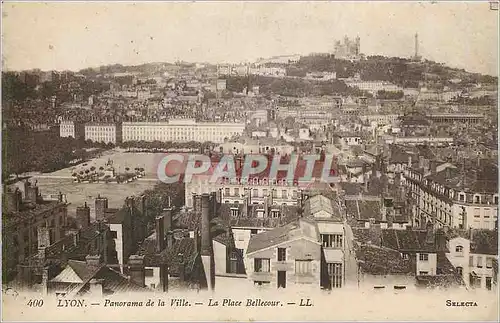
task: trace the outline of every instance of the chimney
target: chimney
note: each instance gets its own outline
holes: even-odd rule
[[[430,172],[433,174],[435,174],[437,171],[438,162],[435,160],[431,160],[429,161],[430,165]]]
[[[95,266],[96,267],[101,265],[101,256],[99,255],[87,255],[85,258],[87,265],[91,266]]]
[[[193,194],[193,208],[196,215],[199,216],[201,215],[201,200],[202,198],[200,194]]]
[[[146,217],[147,216],[147,212],[146,199],[145,195],[143,195],[136,197],[136,199],[135,206],[136,204],[142,216]]]
[[[212,250],[211,249],[210,218],[210,202],[209,198],[210,198],[209,194],[204,194],[200,197],[202,198],[201,202],[201,251],[202,255],[210,255]]]
[[[451,169],[453,168],[449,167],[446,167],[445,169],[445,173],[446,179],[450,179],[451,177]]]
[[[161,291],[163,292],[167,292],[168,290],[168,280],[169,274],[168,265],[166,264],[161,264],[160,269],[160,281]]]
[[[184,255],[183,253],[179,253],[177,257],[178,257],[179,269],[179,280],[181,281],[185,281],[185,268]]]
[[[144,256],[135,255],[131,255],[128,260],[128,266],[129,270],[130,280],[140,286],[143,287],[145,286],[145,275]]]
[[[165,237],[164,224],[165,224],[164,220],[164,216],[157,216],[155,219],[156,242],[156,252],[159,253],[165,248]]]
[[[39,193],[39,187],[37,186],[33,186],[29,185],[27,188],[26,196],[26,200],[29,202],[36,203]]]
[[[19,212],[20,206],[22,199],[22,194],[17,187],[14,191],[6,191],[5,193],[5,197],[4,197],[8,212]]]
[[[76,208],[76,220],[78,229],[82,229],[84,230],[90,226],[90,209],[87,204],[86,201],[83,207],[81,206]]]
[[[201,245],[200,247],[201,242],[199,230],[197,227],[194,231],[194,252],[196,256],[200,251],[201,247]]]
[[[28,179],[25,179],[23,182],[23,186],[24,192],[23,190],[24,195],[24,199],[27,200],[28,200],[28,188],[31,184]]]
[[[48,294],[48,289],[49,275],[48,270],[49,272],[49,267],[47,266],[42,269],[42,284],[41,282],[42,288],[42,295],[45,296]]]
[[[104,218],[105,211],[108,207],[108,199],[99,195],[98,196],[95,200],[95,213],[96,221],[99,221],[104,220],[105,216]]]
[[[426,238],[426,243],[432,245],[435,243],[434,225],[432,223],[428,222],[426,228],[427,233]]]
[[[99,297],[99,298],[103,296],[103,289],[104,279],[91,279],[89,282],[89,290],[91,297]]]
[[[424,168],[425,166],[425,160],[424,156],[420,155],[419,158],[419,168]]]
[[[169,208],[164,208],[162,214],[164,222],[164,232],[167,233],[172,230],[172,208],[168,207]]]
[[[135,198],[132,196],[125,198],[125,200],[126,206],[131,210],[133,210],[135,207]]]
[[[394,217],[394,213],[392,208],[387,208],[386,212],[387,212],[386,218],[387,220],[387,226],[388,228],[392,228],[393,226]]]
[[[201,229],[201,256],[207,283],[208,289],[213,290],[215,287],[215,266],[213,250],[211,234],[210,219],[210,198],[209,194],[202,194],[202,206]]]
[[[210,199],[211,205],[211,219],[217,217],[218,213],[218,209],[217,192],[211,192],[210,196],[211,200]]]
[[[446,237],[443,230],[438,229],[435,233],[435,241],[436,251],[440,252],[445,251],[446,251]]]
[[[38,227],[37,230],[38,236],[37,234],[38,242],[38,250],[43,250],[51,245],[50,238],[50,232],[49,228],[45,227]]]
[[[269,214],[268,215],[269,211],[269,202],[270,196],[268,196],[264,198],[264,218],[268,218]],[[271,194],[272,196],[272,191],[268,194]],[[247,205],[246,206],[247,208]]]
[[[411,168],[412,166],[412,156],[410,156],[412,155],[408,156],[408,168]]]

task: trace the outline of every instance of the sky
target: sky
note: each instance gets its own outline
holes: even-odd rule
[[[488,2],[473,3],[469,2],[336,2],[179,2],[175,3],[157,2],[140,3],[122,2],[107,2],[25,3],[3,3],[2,22],[2,67],[8,70],[20,70],[36,68],[44,70],[76,70],[110,64],[135,65],[150,62],[173,62],[177,61],[223,63],[252,62],[261,57],[318,52],[333,52],[334,40],[340,40],[345,36],[361,38],[361,52],[368,55],[377,55],[408,57],[414,54],[414,34],[419,33],[420,53],[424,58],[471,71],[498,76],[498,11],[490,10]]]

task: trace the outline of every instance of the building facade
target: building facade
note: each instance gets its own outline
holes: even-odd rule
[[[166,122],[123,122],[123,141],[165,141],[185,142],[194,141],[203,142],[210,141],[216,143],[221,143],[235,135],[241,135],[244,131],[245,127],[245,123],[210,123],[198,122],[193,119],[179,119]]]
[[[122,142],[122,128],[121,124],[117,123],[86,123],[85,126],[85,140],[91,140],[95,142],[113,143],[114,144]]]

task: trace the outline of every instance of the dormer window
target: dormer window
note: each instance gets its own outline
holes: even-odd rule
[[[274,218],[279,218],[280,214],[279,210],[271,210],[271,217]]]
[[[479,204],[480,202],[480,196],[479,195],[475,195],[474,198],[474,203],[475,203]]]
[[[459,196],[459,200],[460,202],[464,202],[465,200],[465,194],[464,193],[460,193]]]
[[[498,195],[497,195],[495,196],[494,197],[494,204],[498,204]]]
[[[239,209],[237,208],[231,208],[231,216],[234,217],[238,217],[239,215]]]
[[[461,254],[463,253],[463,246],[459,245],[457,245],[455,249],[455,252]]]

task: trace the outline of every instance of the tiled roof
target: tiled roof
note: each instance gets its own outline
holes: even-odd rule
[[[103,291],[104,294],[111,294],[129,292],[147,292],[151,291],[146,287],[142,287],[131,281],[127,277],[113,269],[105,266],[96,274],[94,278],[104,280]]]
[[[410,261],[404,260],[399,252],[394,250],[373,245],[362,244],[356,247],[356,256],[360,269],[365,273],[376,275],[401,274],[410,274],[412,270]]]
[[[83,261],[69,260],[65,269],[50,281],[53,282],[75,282],[79,279],[82,283],[87,281],[95,275],[103,266],[103,265],[96,266],[90,265]]]
[[[429,175],[427,178],[434,181],[455,189],[480,193],[498,193],[498,168],[493,165],[486,165],[474,170],[471,169],[463,170],[459,168],[451,168]]]
[[[364,220],[368,221],[370,218],[374,218],[377,221],[382,221],[382,217],[381,208],[382,206],[380,201],[360,200],[346,200],[345,203],[346,203],[347,213],[357,220]]]
[[[149,289],[140,286],[132,282],[126,277],[120,273],[102,264],[100,265],[90,265],[83,261],[69,260],[67,266],[61,273],[51,280],[52,283],[69,283],[68,292],[71,293],[75,292],[80,294],[85,293],[88,289],[89,281],[94,278],[103,280],[103,292],[106,294],[112,294],[121,292],[140,291],[149,291]],[[77,281],[78,278],[81,281]]]
[[[382,229],[378,229],[380,232],[380,239],[379,244],[384,247],[404,253],[428,252],[445,251],[446,239],[445,235],[440,235],[435,233],[431,236],[431,240],[427,242],[427,231],[423,230],[412,230]],[[361,243],[366,243],[371,240],[375,245],[373,234],[374,229],[360,228],[354,228],[353,233],[356,240]],[[441,242],[437,240],[441,238]]]

